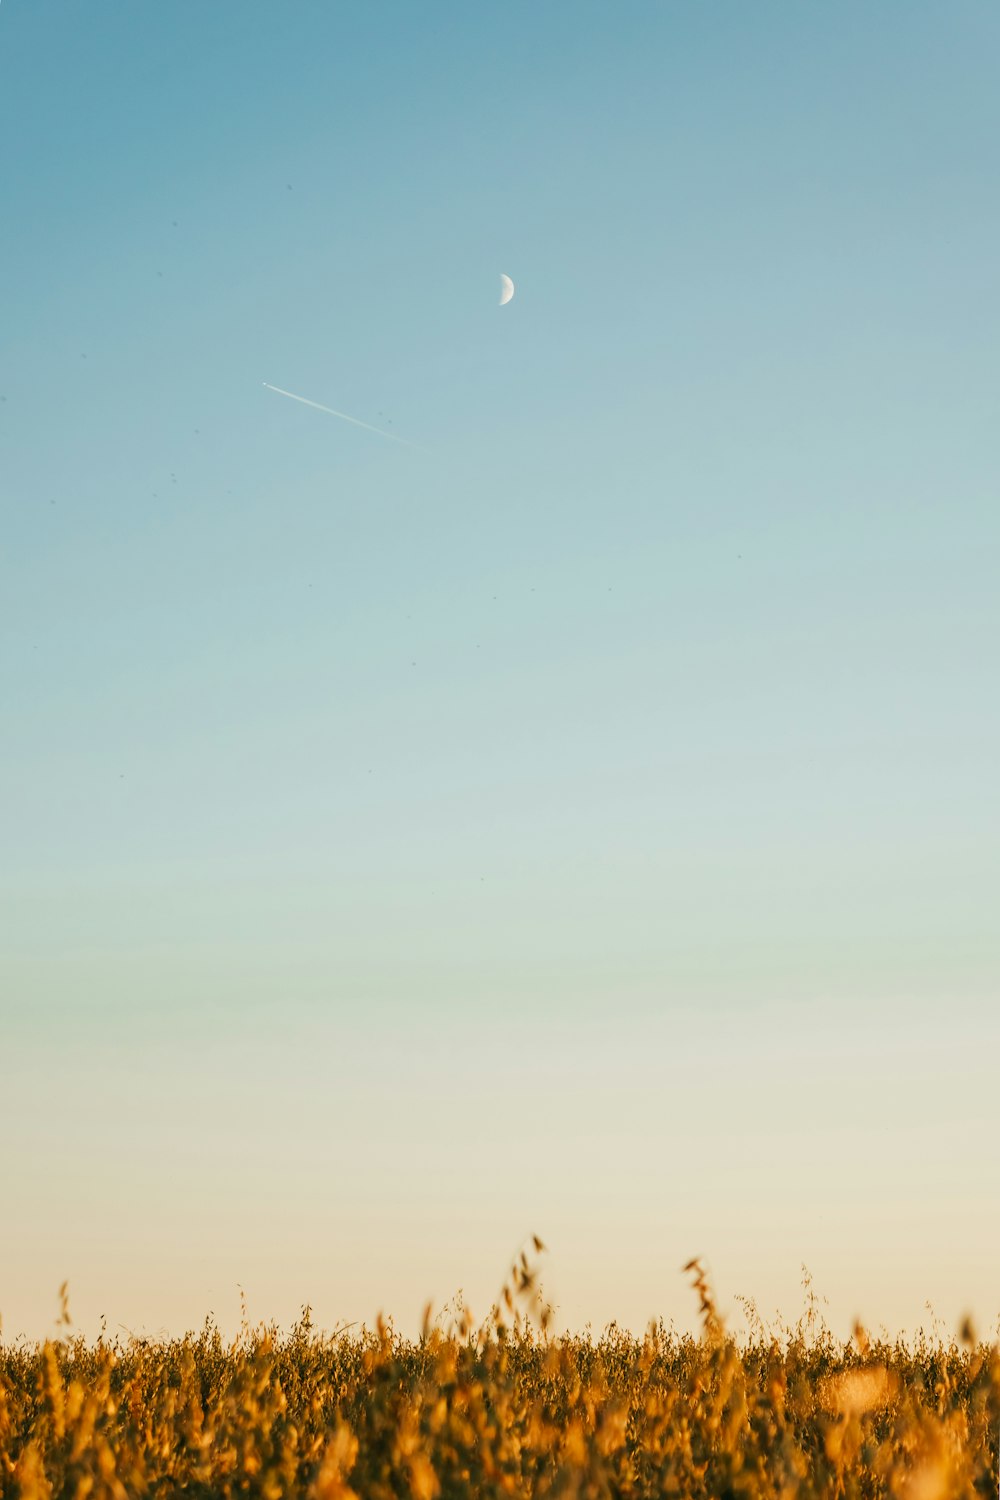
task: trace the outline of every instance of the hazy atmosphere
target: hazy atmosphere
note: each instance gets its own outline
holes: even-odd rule
[[[68,1278],[75,1326],[175,1332],[249,1312],[288,1324],[308,1301],[324,1326],[391,1313],[406,1330],[458,1291],[485,1314],[514,1250],[532,1230],[546,1241],[545,1285],[561,1328],[697,1316],[681,1265],[703,1254],[724,1307],[799,1316],[804,1263],[839,1334],[859,1315],[890,1329],[1000,1315],[1000,927],[998,399],[1000,395],[1000,8],[990,3],[531,4],[2,0],[0,24],[0,1306],[4,1338],[46,1336]]]

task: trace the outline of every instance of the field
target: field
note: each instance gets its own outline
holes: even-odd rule
[[[427,1319],[422,1338],[406,1341],[386,1325],[322,1336],[312,1328],[307,1310],[292,1331],[247,1327],[229,1344],[212,1325],[180,1340],[88,1343],[70,1333],[39,1346],[0,1344],[0,1495],[123,1500],[134,1495],[314,1497],[318,1500],[527,1496],[611,1496],[814,1497],[897,1496],[904,1500],[944,1500],[997,1494],[997,1433],[1000,1420],[1000,1354],[966,1327],[955,1341],[872,1342],[860,1327],[845,1347],[808,1317],[779,1336],[762,1329],[740,1343],[727,1336],[698,1263],[689,1266],[700,1301],[701,1335],[680,1335],[653,1325],[641,1339],[612,1328],[597,1338],[553,1335],[527,1255],[516,1264],[488,1323],[473,1328],[461,1308],[444,1328]]]

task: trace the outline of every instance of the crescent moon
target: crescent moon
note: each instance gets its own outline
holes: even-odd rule
[[[513,281],[506,274],[501,274],[500,280],[501,284],[501,293],[499,301],[501,306],[506,304],[513,298],[515,289]]]

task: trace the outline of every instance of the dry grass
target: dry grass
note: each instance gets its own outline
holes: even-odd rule
[[[697,1339],[652,1326],[641,1340],[612,1328],[599,1338],[549,1335],[550,1312],[538,1289],[539,1241],[519,1254],[489,1320],[477,1327],[461,1307],[445,1329],[426,1319],[422,1338],[406,1342],[388,1326],[324,1336],[312,1330],[307,1311],[292,1332],[247,1327],[228,1345],[213,1326],[179,1340],[89,1344],[70,1335],[65,1299],[61,1338],[30,1349],[0,1345],[0,1494],[34,1499],[117,1500],[142,1495],[313,1497],[317,1500],[531,1496],[630,1497],[634,1496],[819,1497],[891,1496],[906,1500],[952,1500],[997,1494],[997,1433],[1000,1420],[1000,1355],[965,1328],[959,1341],[871,1342],[861,1329],[842,1347],[810,1317],[778,1337],[758,1325],[742,1344],[727,1336],[700,1262],[687,1266],[700,1300],[703,1333]]]

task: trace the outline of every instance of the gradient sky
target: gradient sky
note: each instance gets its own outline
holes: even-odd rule
[[[695,1317],[680,1264],[703,1253],[727,1308],[740,1293],[797,1318],[804,1261],[841,1333],[856,1315],[891,1328],[1000,1312],[1000,794],[998,403],[1000,392],[1000,7],[981,3],[507,3],[5,0],[0,9],[0,1302],[5,1336],[49,1330],[65,1277],[79,1325],[184,1330],[210,1311],[231,1327],[245,1287],[251,1316],[289,1322],[307,1299],[325,1325],[390,1310],[404,1327],[459,1288],[484,1312],[522,1235],[537,1230],[552,1246],[545,1282],[566,1326]],[[387,428],[406,448],[265,391],[265,380]],[[496,306],[501,270],[518,285],[509,307]]]

